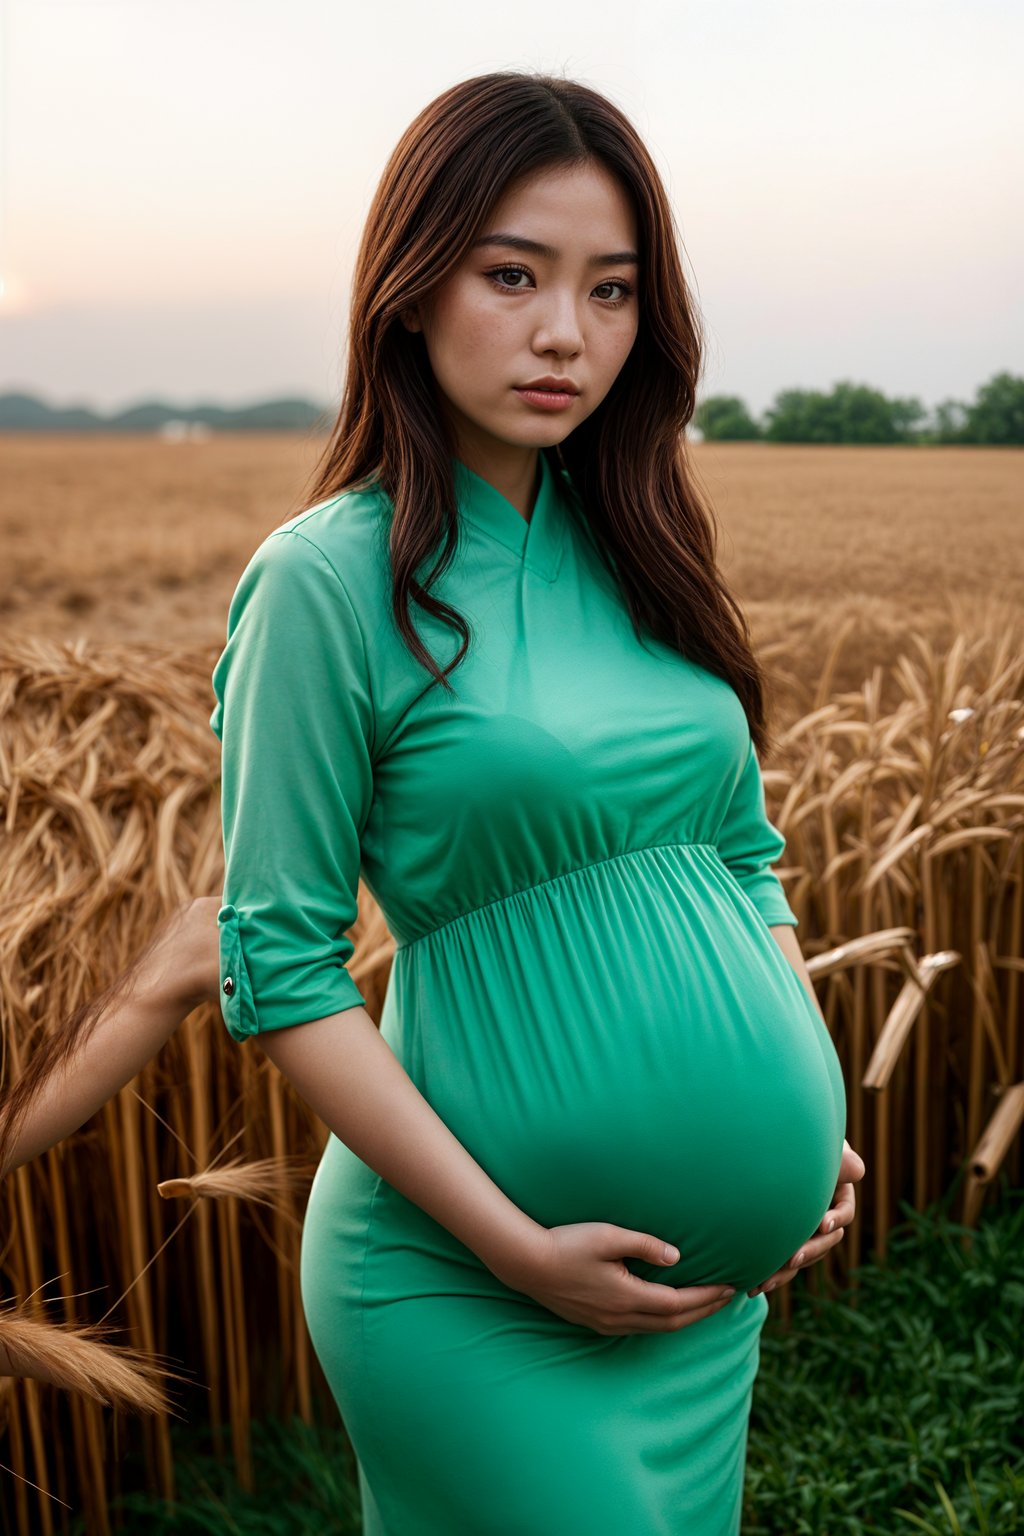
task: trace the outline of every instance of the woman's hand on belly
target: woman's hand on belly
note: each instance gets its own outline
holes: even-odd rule
[[[792,1280],[800,1270],[819,1260],[842,1239],[856,1212],[855,1184],[863,1178],[866,1170],[863,1160],[844,1140],[842,1157],[837,1185],[832,1203],[813,1235],[784,1266],[748,1293],[752,1296],[771,1291]]]
[[[547,1227],[515,1275],[503,1275],[506,1282],[565,1319],[606,1335],[679,1330],[725,1307],[735,1294],[735,1288],[714,1284],[680,1287],[646,1280],[630,1271],[623,1260],[628,1256],[669,1267],[679,1261],[679,1251],[652,1235],[604,1222],[590,1221]]]

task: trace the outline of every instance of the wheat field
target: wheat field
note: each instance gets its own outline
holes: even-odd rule
[[[780,869],[849,1089],[848,1137],[869,1164],[857,1223],[807,1283],[841,1279],[868,1251],[881,1254],[900,1198],[922,1206],[965,1173],[961,1212],[972,1221],[1000,1168],[1019,1181],[1024,1094],[1024,554],[1020,450],[799,448],[698,444],[693,457],[720,526],[720,563],[746,611],[772,683],[782,744],[764,773],[770,813],[788,839]],[[300,507],[320,443],[307,435],[232,436],[201,441],[1,436],[0,803],[7,838],[0,866],[0,1033],[6,1090],[73,1008],[108,984],[183,898],[219,891],[218,746],[208,727],[210,680],[236,579],[261,538]],[[166,1402],[132,1365],[162,1356],[196,1377],[185,1411],[208,1416],[216,1449],[232,1447],[243,1482],[250,1481],[249,1424],[267,1409],[310,1417],[323,1386],[302,1320],[295,1270],[303,1193],[283,1176],[296,1157],[309,1177],[326,1134],[266,1059],[227,1040],[215,1003],[196,1009],[152,1064],[76,1134],[2,1181],[0,1348],[47,1371],[0,1391],[7,1511],[20,1529],[50,1533],[67,1525],[61,1495],[73,1494],[101,1536],[119,1479],[111,1405],[137,1407],[150,1484],[173,1496],[174,1472]],[[380,915],[362,890],[353,971],[377,1018],[390,957]],[[86,1328],[110,1317],[126,1332],[115,1359]],[[771,1303],[788,1315],[786,1287]]]
[[[894,644],[913,626],[941,645],[972,628],[985,611],[1004,610],[1009,619],[1024,614],[1024,452],[1013,449],[795,446],[748,444],[694,444],[691,453],[720,528],[719,563],[745,606],[758,641],[786,647],[787,670],[812,685],[823,642],[846,620],[854,621],[839,681],[853,684],[891,658]],[[51,637],[190,645],[215,644],[223,634],[229,597],[248,556],[266,533],[300,508],[322,440],[307,434],[216,435],[204,441],[166,441],[150,437],[10,434],[0,437],[0,530],[4,553],[0,578],[0,626]]]

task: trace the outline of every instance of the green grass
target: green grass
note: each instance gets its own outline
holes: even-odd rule
[[[819,1297],[803,1275],[794,1282],[792,1319],[787,1331],[770,1315],[764,1328],[749,1439],[742,1536],[1016,1536],[1024,1525],[1024,1193],[1003,1185],[966,1250],[947,1211],[956,1190],[923,1215],[904,1207],[884,1265],[866,1264],[854,1272],[856,1306],[843,1296]],[[287,1425],[270,1419],[253,1425],[254,1494],[239,1491],[230,1465],[210,1456],[202,1426],[171,1425],[180,1500],[175,1507],[138,1492],[120,1500],[121,1530],[153,1536],[356,1536],[360,1529],[354,1464],[347,1439],[336,1423],[309,1427],[297,1419]]]
[[[985,1214],[969,1249],[961,1245],[962,1228],[947,1215],[954,1191],[923,1215],[903,1206],[901,1225],[891,1236],[885,1265],[864,1264],[855,1271],[856,1305],[841,1297],[818,1299],[801,1277],[788,1333],[768,1318],[762,1337],[762,1364],[755,1384],[749,1443],[743,1536],[906,1536],[923,1531],[935,1536],[1011,1536],[1024,1530],[1024,1193],[1003,1184],[997,1205]]]
[[[138,1536],[357,1536],[361,1529],[355,1465],[349,1443],[337,1424],[308,1426],[297,1417],[288,1423],[271,1418],[253,1422],[251,1435],[255,1490],[249,1494],[238,1488],[232,1460],[221,1462],[208,1450],[209,1430],[173,1422],[171,1428],[178,1501],[172,1505],[146,1492],[130,1492],[111,1505],[111,1527]],[[70,1536],[92,1536],[84,1522],[75,1522]],[[144,1474],[134,1464],[130,1471],[140,1482]]]

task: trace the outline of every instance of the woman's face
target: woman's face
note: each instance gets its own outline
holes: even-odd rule
[[[560,443],[601,403],[626,360],[638,330],[638,280],[636,220],[630,198],[614,176],[593,160],[582,167],[541,172],[508,189],[487,221],[481,237],[453,276],[427,300],[402,316],[409,330],[422,330],[431,366],[462,453],[470,452],[477,458],[512,447],[537,448]],[[534,403],[519,390],[546,375],[571,381],[576,391],[568,404],[557,410]]]

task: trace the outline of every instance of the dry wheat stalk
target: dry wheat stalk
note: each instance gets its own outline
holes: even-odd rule
[[[106,1330],[95,1324],[76,1326],[64,1322],[50,1323],[10,1305],[0,1308],[0,1373],[10,1376],[27,1376],[91,1398],[100,1404],[139,1413],[170,1413],[172,1409],[160,1381],[188,1379],[144,1352],[125,1345],[111,1346],[101,1341]]]

